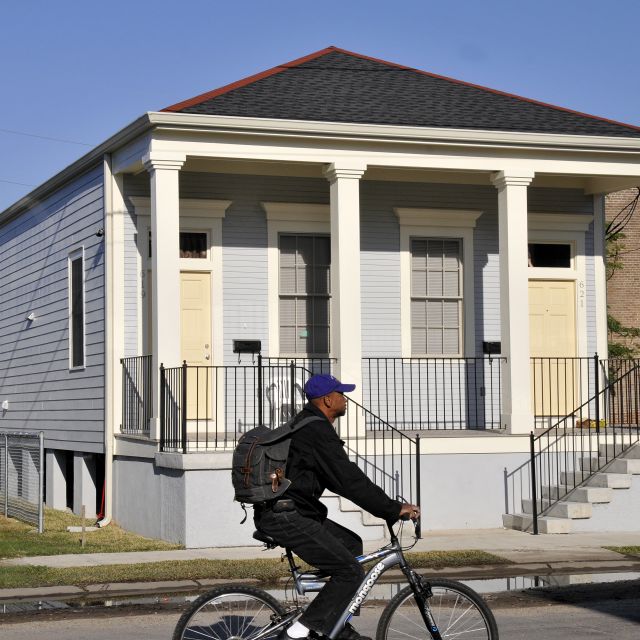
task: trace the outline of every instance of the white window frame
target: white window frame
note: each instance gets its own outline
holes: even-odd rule
[[[222,221],[232,201],[207,199],[180,199],[179,232],[207,232],[207,259],[197,258],[179,258],[179,271],[206,272],[211,273],[211,301],[212,366],[223,366],[224,339],[223,322],[224,318],[223,295]],[[143,327],[150,326],[151,320],[148,316],[147,291],[148,287],[147,276],[152,270],[152,261],[149,257],[149,235],[151,228],[151,206],[149,197],[130,196],[129,199],[134,207],[137,218],[138,300],[138,347],[150,353],[152,349]],[[176,240],[176,251],[179,251],[179,236]]]
[[[67,261],[68,283],[68,366],[70,371],[77,371],[86,369],[86,314],[85,257],[84,246],[69,252]],[[82,312],[83,326],[82,365],[73,365],[73,322],[72,313],[73,309],[72,272],[72,263],[79,258],[81,259],[82,271]]]
[[[401,354],[403,358],[418,357],[462,357],[475,354],[474,266],[474,230],[476,222],[482,211],[450,209],[407,208],[394,208],[400,224],[400,259],[401,329]],[[441,238],[458,239],[462,241],[462,303],[463,307],[460,345],[462,350],[456,354],[412,354],[411,341],[411,238]]]
[[[268,351],[269,357],[300,357],[300,354],[280,353],[279,283],[279,235],[284,234],[302,234],[330,236],[330,205],[303,203],[261,202],[266,214],[268,243],[267,249],[268,267]],[[333,325],[331,321],[331,300],[329,319],[330,327],[330,349],[333,349]]]

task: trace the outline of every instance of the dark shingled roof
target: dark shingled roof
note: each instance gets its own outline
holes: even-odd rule
[[[417,126],[444,128],[624,137],[640,137],[640,128],[585,114],[364,56],[333,47],[318,52],[164,109],[173,112],[214,115],[369,124]]]

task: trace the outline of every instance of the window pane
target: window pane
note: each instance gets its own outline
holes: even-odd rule
[[[319,297],[314,299],[313,314],[313,324],[317,326],[329,326],[329,297]]]
[[[422,355],[427,352],[426,337],[426,331],[423,329],[412,329],[412,354],[417,355]]]
[[[443,301],[443,326],[447,328],[458,328],[459,324],[459,302],[455,301]]]
[[[280,263],[281,267],[295,267],[296,245],[296,236],[289,236],[281,235],[279,240],[280,246]]]
[[[430,354],[439,355],[444,353],[443,347],[442,334],[442,329],[430,329],[427,334],[427,347],[426,352]]]
[[[443,322],[442,317],[442,301],[436,301],[430,300],[426,302],[427,312],[426,321],[428,327],[442,327]]]
[[[297,241],[297,249],[298,249],[296,258],[298,266],[313,265],[313,237],[309,236],[298,236]]]
[[[317,294],[325,294],[329,293],[330,289],[330,284],[329,279],[330,275],[329,268],[326,266],[314,267],[314,287],[313,291]]]
[[[296,323],[297,327],[306,327],[310,324],[310,320],[312,316],[312,307],[313,301],[309,298],[304,299],[298,299],[296,303]]]
[[[280,298],[280,326],[295,326],[296,312],[296,299]]]
[[[186,258],[207,259],[207,236],[206,232],[180,232],[179,236],[180,248],[180,258]]]
[[[330,266],[330,237],[315,237],[315,265]]]
[[[443,275],[443,295],[448,297],[460,295],[459,288],[460,283],[459,272],[457,271],[445,271]]]
[[[440,240],[429,240],[427,244],[427,269],[442,270],[443,242]]]
[[[426,270],[415,270],[412,272],[411,287],[411,294],[414,296],[427,296],[427,274]]]
[[[77,258],[72,261],[71,266],[71,342],[71,363],[73,367],[84,366],[84,302],[83,279],[83,258]]]
[[[432,270],[427,272],[427,295],[432,296],[442,296],[443,294],[442,271],[434,271]]]
[[[411,326],[414,328],[426,328],[426,301],[422,300],[411,300]]]
[[[295,274],[295,269],[287,267],[281,267],[280,272],[280,293],[295,293],[296,289]]]
[[[458,329],[443,329],[443,353],[447,353],[452,354],[460,352],[459,339],[459,333]]]
[[[280,327],[280,348],[282,352],[291,353],[296,353],[295,348],[296,344],[295,337],[296,332],[294,327]]]

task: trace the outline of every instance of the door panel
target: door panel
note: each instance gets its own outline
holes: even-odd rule
[[[187,383],[187,420],[210,420],[212,415],[212,369],[209,368],[211,364],[211,278],[209,273],[181,272],[181,358],[193,367],[188,368]]]
[[[574,281],[553,281],[531,280],[529,284],[530,346],[531,358],[544,358],[544,360],[532,362],[532,406],[535,416],[565,416],[572,412],[580,403],[577,392],[578,372],[577,360],[571,360],[577,356],[575,285]]]

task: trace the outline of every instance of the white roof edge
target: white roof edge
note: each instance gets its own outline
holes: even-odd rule
[[[208,130],[214,129],[297,134],[325,135],[407,140],[430,142],[497,144],[516,144],[534,146],[550,146],[588,148],[598,149],[603,148],[621,150],[640,151],[640,137],[608,136],[590,136],[574,134],[554,134],[468,129],[452,129],[395,125],[361,124],[318,121],[273,119],[162,112],[148,112],[149,120],[157,127],[184,128]]]
[[[599,151],[640,152],[640,138],[528,133],[466,129],[451,129],[388,125],[340,123],[332,122],[272,119],[161,112],[147,112],[40,185],[0,213],[0,223],[4,222],[99,161],[105,154],[113,151],[146,131],[154,128],[189,129],[200,129],[204,132],[220,130],[240,132],[308,136],[346,137],[354,139],[369,139],[448,144],[456,144],[490,146],[524,146],[533,148],[546,147],[568,148]]]

